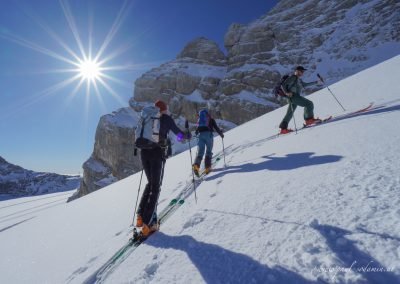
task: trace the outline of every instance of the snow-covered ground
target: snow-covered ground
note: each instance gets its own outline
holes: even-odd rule
[[[367,113],[342,119],[275,139],[267,139],[275,133],[287,107],[282,108],[240,126],[225,134],[226,164],[220,159],[215,169],[197,189],[198,203],[191,195],[182,207],[165,223],[161,229],[134,252],[106,279],[106,283],[289,283],[322,282],[400,283],[400,150],[400,92],[399,77],[400,55],[390,60],[334,84],[330,88],[348,111],[356,110],[373,102],[375,107]],[[0,283],[81,283],[100,267],[127,241],[139,184],[140,174],[136,174],[71,203],[56,203],[57,198],[37,201],[33,198],[0,201]],[[159,208],[163,208],[191,179],[189,152],[184,152],[167,161]],[[326,88],[308,97],[314,101],[316,114],[321,117],[343,114],[341,109]],[[302,109],[296,110],[296,123],[302,124]],[[222,149],[221,139],[215,138],[215,153]]]

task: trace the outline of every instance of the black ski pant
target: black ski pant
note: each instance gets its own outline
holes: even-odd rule
[[[292,118],[294,112],[298,105],[299,106],[304,107],[304,120],[315,117],[313,112],[314,108],[313,102],[299,95],[296,95],[289,99],[289,102],[286,114],[281,123],[279,127],[285,130],[288,126],[288,124]]]
[[[148,182],[142,195],[137,214],[141,216],[143,220],[143,223],[149,225],[151,221],[153,214],[156,213],[157,205],[161,187],[163,177],[165,161],[164,152],[165,151],[158,147],[154,149],[145,149],[141,150],[141,158],[143,169],[146,175]]]

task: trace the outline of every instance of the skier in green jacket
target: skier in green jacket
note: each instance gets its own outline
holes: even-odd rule
[[[286,95],[289,99],[289,105],[285,116],[280,124],[281,134],[286,134],[293,131],[292,129],[288,129],[288,124],[292,118],[295,110],[298,106],[304,107],[304,115],[305,125],[311,125],[316,123],[321,120],[314,117],[313,111],[314,107],[313,102],[301,96],[302,89],[308,86],[314,85],[320,82],[319,80],[317,81],[307,83],[301,80],[301,78],[306,70],[303,66],[297,66],[293,75],[289,76],[283,83],[282,88]]]

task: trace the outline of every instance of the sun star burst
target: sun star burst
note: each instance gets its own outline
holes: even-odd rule
[[[94,81],[99,79],[101,74],[101,67],[96,61],[88,59],[83,61],[79,63],[79,73],[80,77],[87,80]]]
[[[51,49],[22,37],[14,33],[7,33],[0,29],[0,37],[45,55],[62,62],[68,64],[68,67],[53,69],[44,72],[54,74],[68,74],[67,78],[39,92],[19,108],[26,108],[49,96],[62,90],[63,89],[76,84],[68,95],[68,100],[72,100],[78,93],[85,93],[86,98],[85,113],[89,113],[89,101],[92,94],[96,96],[102,108],[105,109],[103,98],[108,92],[121,106],[125,106],[126,102],[113,87],[117,85],[131,89],[131,84],[113,76],[113,72],[143,68],[139,65],[133,64],[111,65],[112,60],[126,52],[133,46],[134,42],[130,42],[126,43],[112,51],[109,50],[110,46],[132,7],[134,2],[129,0],[124,0],[114,21],[111,26],[102,43],[97,46],[93,46],[94,39],[93,24],[93,16],[89,17],[89,31],[87,39],[82,40],[80,32],[69,2],[71,0],[58,0],[60,6],[73,37],[77,48],[74,48],[74,42],[67,42],[48,24],[42,19],[32,12],[27,12],[28,16],[50,36],[62,49]],[[94,12],[93,11],[89,9],[90,15]]]

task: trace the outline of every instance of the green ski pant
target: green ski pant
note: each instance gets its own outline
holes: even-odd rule
[[[314,107],[313,102],[301,96],[293,96],[293,97],[289,99],[289,103],[286,114],[282,121],[280,125],[280,128],[282,128],[286,129],[288,126],[288,124],[292,118],[294,112],[298,105],[299,106],[304,107],[304,119],[306,120],[314,117],[314,115],[313,111]]]

